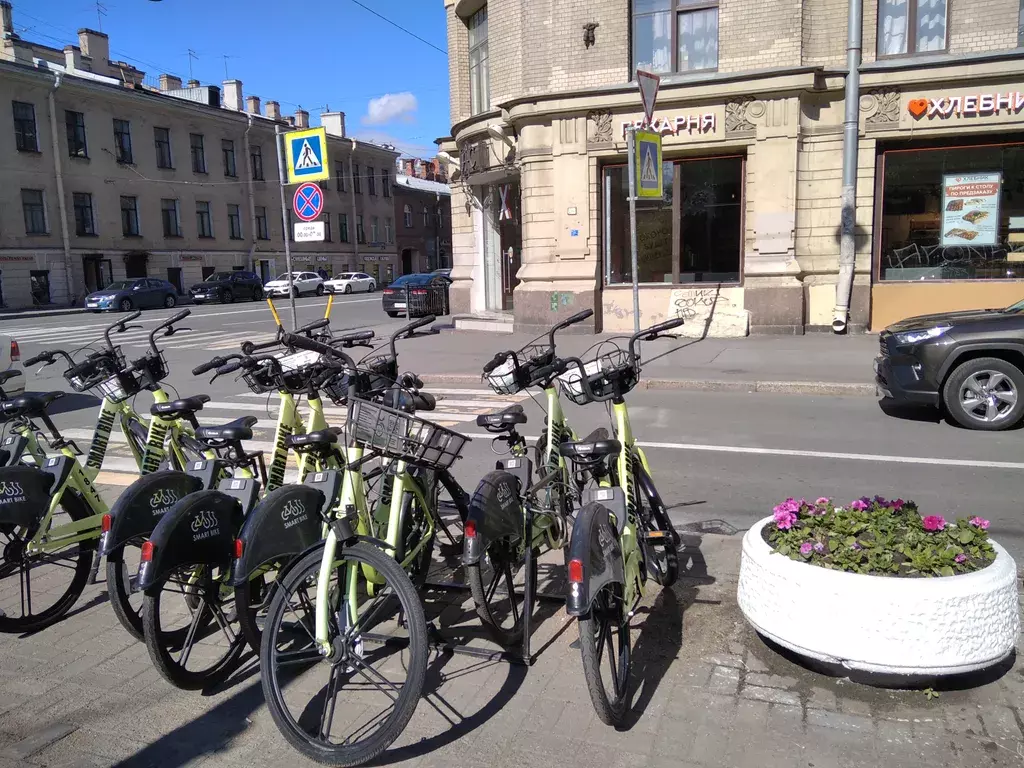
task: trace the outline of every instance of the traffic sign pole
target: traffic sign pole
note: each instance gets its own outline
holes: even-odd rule
[[[282,151],[282,134],[280,125],[275,125],[275,145],[277,150],[280,186],[280,197],[282,224],[288,284],[293,330],[298,328],[290,248],[290,236],[287,213],[285,193],[286,168],[284,155]]]
[[[631,263],[633,302],[634,333],[640,333],[640,323],[637,226],[636,215],[636,192],[635,127],[630,125],[627,132],[628,180]]]

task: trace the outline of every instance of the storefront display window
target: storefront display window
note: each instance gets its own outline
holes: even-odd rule
[[[878,279],[885,281],[967,280],[1024,279],[1024,143],[885,151],[882,156],[882,184],[879,222]]]
[[[668,161],[663,163],[665,196],[663,200],[637,200],[637,230],[639,283],[676,283],[739,282],[741,273],[744,172],[744,159],[741,155]],[[605,168],[605,207],[609,236],[609,284],[631,283],[631,264],[627,166]]]

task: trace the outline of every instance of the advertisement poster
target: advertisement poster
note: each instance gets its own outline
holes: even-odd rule
[[[999,202],[1001,186],[1001,172],[968,174],[948,174],[943,177],[942,229],[941,244],[945,246],[984,245],[996,245],[999,226]]]

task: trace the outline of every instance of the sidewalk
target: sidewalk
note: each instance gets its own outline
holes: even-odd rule
[[[828,334],[811,334],[803,336],[755,336],[738,339],[662,339],[641,344],[644,363],[641,385],[651,389],[751,391],[875,396],[872,362],[878,351],[877,334],[838,336]],[[505,335],[474,331],[447,331],[432,337],[419,338],[399,345],[399,358],[402,369],[415,371],[429,381],[438,383],[479,384],[482,366],[499,351],[519,348],[533,340],[532,336],[520,334]],[[598,351],[596,346],[587,357],[586,351],[600,342],[615,339],[623,345],[627,339],[608,335],[576,335],[562,333],[555,338],[559,355],[592,359]]]

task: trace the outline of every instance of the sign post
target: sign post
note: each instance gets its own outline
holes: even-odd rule
[[[285,158],[281,146],[282,138],[280,125],[275,125],[275,145],[277,150],[280,186],[280,199],[282,223],[282,230],[284,241],[286,267],[288,278],[289,297],[292,317],[293,329],[298,329],[294,287],[293,282],[289,230],[285,196],[286,171]]]
[[[633,300],[634,332],[640,332],[640,316],[636,203],[639,185],[641,195],[645,197],[660,197],[662,184],[660,135],[657,135],[657,154],[656,182],[658,193],[653,195],[648,181],[638,184],[638,169],[642,175],[644,168],[644,162],[638,162],[638,151],[637,130],[635,126],[630,126],[627,131],[628,181],[630,229],[631,266]],[[652,121],[660,77],[655,74],[637,70],[636,77],[643,105],[645,116],[644,126],[649,126]],[[650,159],[651,137],[656,135],[645,133],[641,147],[647,146],[645,158]],[[648,167],[648,179],[651,173]]]

